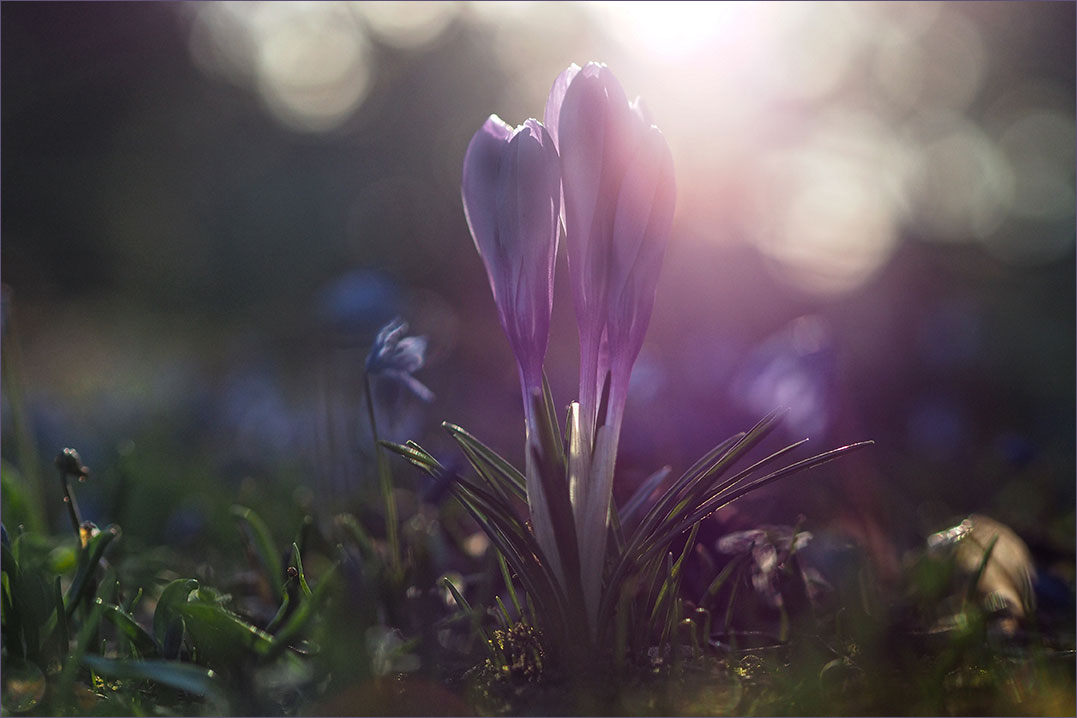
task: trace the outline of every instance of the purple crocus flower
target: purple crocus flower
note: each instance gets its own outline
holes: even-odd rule
[[[514,129],[493,114],[471,139],[464,159],[462,197],[466,218],[477,248],[485,266],[501,322],[519,366],[527,430],[526,473],[527,496],[536,540],[560,580],[564,582],[548,507],[532,446],[537,434],[532,397],[542,391],[542,365],[548,341],[561,196],[560,163],[553,141],[543,125],[532,118]]]
[[[676,188],[668,145],[638,98],[630,103],[616,78],[604,64],[590,63],[581,69],[573,64],[557,77],[547,101],[545,118],[561,157],[563,204],[570,276],[580,339],[580,455],[570,456],[570,486],[580,545],[584,596],[591,616],[595,616],[600,590],[615,461],[629,378],[643,341],[653,306],[657,280],[672,224]],[[603,416],[597,415],[608,375],[609,391]]]
[[[484,262],[501,323],[518,362],[525,391],[525,405],[529,404],[529,391],[541,387],[542,366],[548,339],[560,205],[560,172],[558,156],[552,139],[541,123],[531,118],[514,130],[496,115],[491,115],[471,140],[464,159],[462,195],[466,218],[478,251]]]
[[[558,76],[547,100],[545,120],[561,157],[566,237],[570,273],[581,343],[580,401],[585,433],[594,422],[607,368],[611,371],[611,403],[627,389],[628,378],[643,341],[654,302],[655,287],[670,234],[675,198],[675,181],[669,148],[639,98],[630,103],[616,78],[604,64],[589,63],[582,69],[573,64]],[[608,359],[603,356],[603,341],[608,342]]]

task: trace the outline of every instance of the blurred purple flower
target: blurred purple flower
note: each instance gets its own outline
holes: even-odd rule
[[[729,554],[750,553],[752,549],[765,544],[769,545],[785,553],[792,551],[798,551],[806,547],[812,538],[812,533],[804,531],[795,532],[792,527],[784,525],[766,525],[759,528],[734,532],[721,537],[715,545],[719,552]]]
[[[771,607],[780,608],[784,602],[781,586],[780,572],[793,555],[805,548],[812,539],[811,533],[780,525],[768,525],[759,528],[731,533],[718,540],[716,547],[719,552],[729,554],[747,554],[751,556],[751,580],[756,591]],[[815,569],[802,570],[804,584],[809,587],[826,583]]]
[[[406,388],[422,400],[429,402],[434,398],[433,392],[411,375],[423,366],[427,342],[425,337],[404,336],[408,328],[407,323],[398,318],[385,325],[378,333],[365,363],[366,370],[369,376],[393,380]]]
[[[769,337],[749,353],[733,377],[730,388],[733,398],[753,413],[762,414],[778,406],[787,407],[789,411],[783,423],[783,431],[794,437],[823,435],[833,421],[837,369],[833,333],[823,316],[807,315],[794,320]]]
[[[502,324],[520,368],[526,409],[532,389],[541,388],[542,366],[548,342],[560,205],[560,168],[554,142],[542,124],[531,118],[514,130],[496,115],[491,115],[471,140],[464,158],[462,192],[465,215],[477,249],[484,263]]]

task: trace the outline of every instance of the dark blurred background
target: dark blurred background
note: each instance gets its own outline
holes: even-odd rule
[[[76,446],[95,473],[81,493],[87,517],[154,541],[197,541],[212,523],[218,501],[276,492],[282,503],[317,510],[357,502],[374,483],[361,383],[363,358],[379,325],[398,315],[429,340],[428,365],[417,375],[437,396],[429,405],[403,394],[378,403],[391,438],[414,438],[447,462],[461,461],[438,423],[457,421],[515,461],[522,456],[522,418],[515,368],[461,211],[458,187],[463,153],[473,132],[492,111],[514,123],[542,113],[549,84],[569,62],[606,61],[631,96],[642,95],[673,148],[679,205],[648,340],[633,374],[617,488],[620,497],[663,463],[681,470],[718,441],[780,404],[791,407],[785,440],[810,436],[816,450],[870,437],[876,448],[808,478],[773,487],[720,516],[726,526],[806,520],[814,532],[831,526],[863,541],[883,563],[972,510],[1003,520],[1072,577],[1075,527],[1074,5],[1070,3],[286,3],[23,3],[2,5],[3,460],[41,488],[57,528],[64,519],[49,461],[62,446]],[[578,346],[562,256],[547,369],[559,404],[574,398]],[[407,488],[428,488],[402,464],[396,471]]]

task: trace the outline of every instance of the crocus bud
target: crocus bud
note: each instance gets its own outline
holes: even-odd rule
[[[670,233],[676,189],[669,147],[638,99],[630,104],[621,86],[605,65],[590,63],[581,69],[572,65],[557,78],[546,103],[546,121],[555,140],[561,161],[563,202],[568,261],[580,339],[580,449],[569,456],[569,480],[581,556],[580,562],[584,597],[592,624],[597,615],[616,455],[629,378],[643,341],[653,306],[657,280]]]
[[[558,559],[559,552],[540,472],[541,437],[533,399],[542,393],[542,365],[548,341],[561,196],[560,164],[553,140],[539,121],[531,119],[514,130],[493,114],[472,138],[464,159],[462,194],[465,213],[475,244],[484,262],[502,326],[508,338],[519,365],[526,421],[526,485],[528,502],[537,543],[563,586],[566,579]]]
[[[647,328],[654,299],[654,290],[669,236],[675,193],[671,154],[662,134],[653,126],[639,99],[630,103],[617,80],[605,65],[591,62],[582,69],[572,65],[557,78],[546,103],[546,122],[558,146],[561,161],[567,252],[581,344],[581,406],[586,424],[602,418],[594,415],[607,368],[613,370],[612,382],[626,384]],[[604,339],[609,344],[608,368],[601,356]]]
[[[514,129],[493,114],[472,138],[464,159],[462,193],[465,215],[477,248],[485,266],[501,322],[520,367],[526,397],[531,389],[541,386],[542,363],[548,342],[560,205],[560,166],[554,143],[543,125],[533,118]]]

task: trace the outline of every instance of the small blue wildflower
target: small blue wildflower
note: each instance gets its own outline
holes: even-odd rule
[[[384,326],[378,333],[365,363],[366,370],[369,376],[389,379],[398,382],[424,401],[429,402],[435,397],[432,391],[411,375],[423,366],[427,342],[426,337],[404,336],[409,326],[403,320],[396,318]]]

